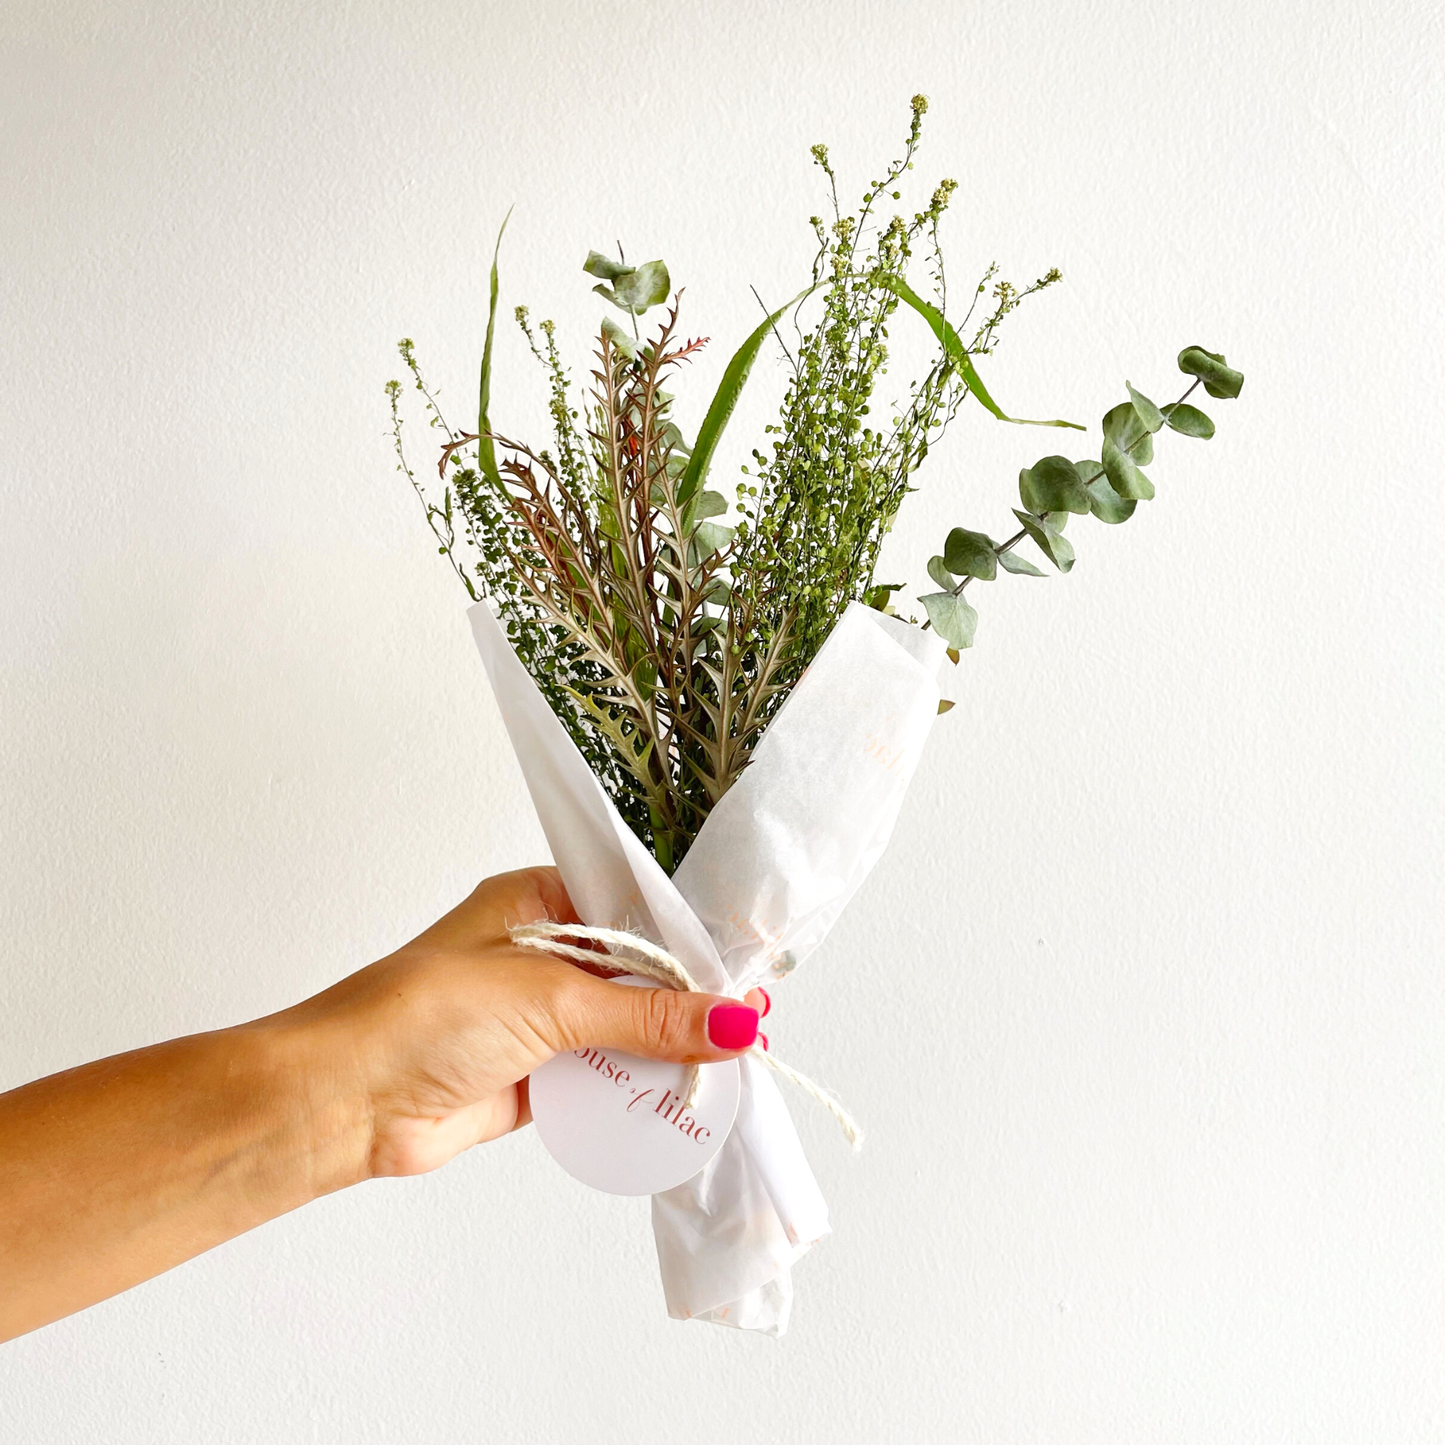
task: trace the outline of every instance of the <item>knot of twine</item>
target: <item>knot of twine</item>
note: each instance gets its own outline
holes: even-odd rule
[[[517,946],[544,951],[575,962],[596,965],[601,963],[625,973],[646,978],[679,991],[705,993],[681,962],[661,947],[636,934],[614,929],[542,921],[510,927],[510,937]],[[856,1121],[832,1094],[775,1057],[756,1042],[747,1053],[822,1104],[836,1118],[852,1148],[861,1149],[863,1134]],[[688,1065],[684,1091],[684,1105],[694,1107],[700,1086],[699,1065]],[[606,953],[578,946],[567,939],[585,940],[606,946]]]

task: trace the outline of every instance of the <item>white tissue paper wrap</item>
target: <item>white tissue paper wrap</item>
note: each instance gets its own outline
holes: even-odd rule
[[[671,879],[628,827],[514,652],[486,602],[469,609],[476,642],[557,867],[584,924],[637,931],[673,952],[706,991],[735,996],[787,972],[816,948],[877,860],[889,836],[937,710],[941,639],[857,603],[851,604],[760,740],[749,766],[716,806]],[[745,1055],[737,1121],[722,1149],[696,1177],[652,1199],[654,1233],[669,1314],[778,1335],[785,1331],[792,1299],[791,1265],[829,1230],[827,1210],[777,1086],[767,1069]]]

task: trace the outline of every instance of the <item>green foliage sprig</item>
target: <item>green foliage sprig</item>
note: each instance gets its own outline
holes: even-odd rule
[[[629,321],[602,320],[586,397],[577,402],[549,320],[534,327],[524,306],[514,315],[547,380],[552,446],[536,449],[498,434],[488,416],[499,283],[494,253],[475,433],[453,430],[421,375],[410,339],[399,346],[432,428],[442,431],[439,501],[418,481],[405,455],[399,381],[388,383],[394,446],[438,543],[474,599],[488,598],[519,657],[632,827],[670,872],[749,759],[765,728],[850,601],[888,609],[899,586],[874,580],[879,551],[918,469],[969,396],[1000,422],[1083,429],[1068,421],[1023,422],[1006,414],[986,388],[973,359],[993,351],[1001,323],[1024,299],[1061,279],[1056,268],[1022,288],[985,271],[957,328],[950,320],[939,224],[957,186],[945,179],[911,218],[879,214],[913,166],[927,101],[915,96],[904,151],[866,190],[860,207],[844,214],[826,147],[812,149],[830,192],[831,219],[811,218],[816,247],[811,284],[764,318],[731,358],[691,446],[672,418],[671,380],[706,342],[679,338],[679,300],[662,260],[634,266],[592,250],[583,265],[600,295]],[[1161,427],[1207,437],[1213,426],[1186,398],[1161,409],[1130,388],[1130,400],[1106,414],[1100,462],[1045,457],[1020,475],[1021,531],[1003,543],[957,527],[927,569],[940,590],[920,598],[931,625],[957,650],[971,644],[977,620],[963,590],[1004,570],[1043,575],[1013,549],[1028,535],[1062,571],[1072,566],[1073,550],[1061,533],[1071,510],[1122,522],[1154,490],[1142,471]],[[780,348],[789,375],[777,421],[768,426],[732,501],[708,485],[713,459],[759,354],[771,338]],[[901,312],[917,314],[938,344],[931,362],[898,402],[879,402],[879,384],[888,371],[889,327]],[[1216,355],[1189,347],[1179,361],[1213,396],[1237,395],[1242,379]],[[906,276],[916,251],[925,257],[933,299],[918,294]],[[659,306],[665,315],[645,336],[638,322]],[[962,338],[985,295],[990,302],[968,341]],[[802,309],[817,295],[817,314],[805,326]]]
[[[999,567],[1019,575],[1045,576],[1035,564],[1015,554],[1014,548],[1028,537],[1057,569],[1066,573],[1074,566],[1075,550],[1063,533],[1069,514],[1091,515],[1108,524],[1122,524],[1133,515],[1139,502],[1154,499],[1156,489],[1141,468],[1153,461],[1153,437],[1166,427],[1184,436],[1207,440],[1214,435],[1214,422],[1187,399],[1202,384],[1210,396],[1227,400],[1239,396],[1244,376],[1228,367],[1223,356],[1190,345],[1178,355],[1179,370],[1195,379],[1177,400],[1161,408],[1126,382],[1129,399],[1111,409],[1102,419],[1102,460],[1071,461],[1059,455],[1046,456],[1019,473],[1019,491],[1023,509],[1013,511],[1021,529],[1000,544],[986,534],[955,527],[948,535],[942,553],[929,559],[928,573],[941,590],[919,597],[931,624],[955,651],[973,645],[978,613],[961,595],[972,581],[994,581]]]
[[[810,218],[817,243],[813,272],[815,286],[825,287],[822,315],[786,354],[791,373],[768,453],[753,451],[756,472],[739,487],[739,562],[754,608],[749,643],[764,643],[782,626],[794,634],[783,681],[792,684],[849,603],[869,593],[879,551],[916,472],[971,392],[998,417],[1006,419],[979,379],[970,356],[991,352],[1000,322],[1024,299],[1061,279],[1056,268],[1022,290],[1005,281],[994,285],[994,306],[967,347],[943,320],[948,288],[938,227],[957,187],[951,178],[939,182],[925,207],[909,219],[897,214],[873,234],[869,225],[882,202],[901,198],[896,186],[913,164],[928,102],[916,95],[904,151],[867,190],[857,212],[843,213],[838,202],[836,177],[825,145],[813,146],[812,157],[828,180],[832,219]],[[888,326],[901,303],[918,311],[935,331],[940,349],[923,377],[910,383],[906,401],[886,405],[875,422],[876,389],[888,362]],[[922,245],[939,304],[923,301],[904,279],[910,261]],[[992,266],[973,292],[974,305],[997,273]]]

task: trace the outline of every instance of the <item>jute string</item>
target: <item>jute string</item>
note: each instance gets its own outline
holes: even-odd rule
[[[647,978],[678,991],[705,993],[681,962],[664,949],[639,935],[619,930],[549,922],[539,922],[514,926],[509,930],[513,943],[577,962],[610,967],[629,974]],[[852,1148],[861,1149],[863,1134],[855,1120],[832,1094],[777,1058],[757,1043],[747,1053],[819,1102],[836,1118]],[[688,1067],[683,1099],[687,1107],[694,1107],[701,1082],[698,1065]],[[566,940],[585,940],[605,946],[607,953],[578,946]]]

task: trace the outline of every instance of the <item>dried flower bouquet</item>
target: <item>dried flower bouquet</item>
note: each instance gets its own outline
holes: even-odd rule
[[[939,228],[957,187],[945,179],[919,211],[883,220],[913,165],[927,102],[915,96],[906,146],[853,211],[843,212],[826,148],[813,147],[829,191],[829,217],[811,219],[817,248],[808,282],[785,306],[769,311],[730,359],[696,436],[689,442],[675,420],[672,390],[704,342],[684,336],[668,267],[590,253],[583,267],[615,313],[601,323],[585,398],[576,398],[551,324],[515,315],[550,384],[551,444],[511,441],[491,423],[490,389],[499,286],[495,255],[475,432],[452,429],[422,377],[409,339],[400,351],[442,442],[437,484],[423,485],[404,455],[400,381],[389,384],[397,459],[420,497],[437,542],[473,598],[472,629],[554,857],[592,940],[638,939],[704,990],[741,997],[755,983],[780,979],[817,947],[884,849],[940,701],[938,667],[972,644],[977,617],[965,591],[975,582],[1043,572],[1016,549],[1026,540],[1060,572],[1075,560],[1064,530],[1071,513],[1120,524],[1155,492],[1144,472],[1161,431],[1208,439],[1214,424],[1188,400],[1198,386],[1219,399],[1238,395],[1243,378],[1218,355],[1190,346],[1178,355],[1188,388],[1163,408],[1134,389],[1104,416],[1097,459],[1045,456],[1020,473],[1016,530],[1004,540],[957,526],[925,566],[932,585],[911,604],[875,575],[881,547],[919,468],[969,398],[1007,422],[976,369],[1019,302],[1060,279],[1056,269],[1020,288],[986,270],[961,315],[950,306]],[[672,1315],[780,1334],[788,1324],[792,1264],[829,1230],[827,1210],[773,1080],[778,1072],[833,1108],[856,1143],[857,1126],[835,1098],[771,1056],[758,1053],[666,1087],[709,1116],[710,1156],[687,1156],[664,1178],[645,1115],[589,1095],[595,1076],[559,1055],[533,1077],[534,1118],[545,1143],[580,1179],[618,1193],[650,1193],[663,1286]],[[779,412],[733,489],[713,485],[718,446],[762,349],[776,349],[787,375]],[[894,403],[884,398],[890,326],[923,322],[933,342],[928,364]],[[926,297],[907,279],[911,263],[927,270]],[[581,1129],[591,1163],[567,1157]]]
[[[550,381],[551,447],[535,448],[497,433],[488,415],[499,280],[495,257],[475,434],[451,430],[423,379],[409,339],[399,349],[434,426],[444,432],[438,500],[417,479],[402,449],[401,382],[389,383],[398,461],[418,491],[438,542],[473,598],[492,598],[510,641],[631,827],[672,873],[713,807],[739,776],[764,730],[851,600],[894,611],[901,587],[874,580],[880,547],[919,468],[968,397],[1005,422],[973,362],[994,350],[1001,324],[1022,300],[1061,279],[1057,269],[1020,288],[987,270],[958,321],[951,320],[939,226],[957,185],[944,179],[917,213],[880,218],[915,161],[927,100],[916,96],[904,152],[868,187],[856,212],[843,212],[826,147],[812,148],[830,190],[830,218],[810,218],[817,245],[810,282],[796,298],[767,316],[731,359],[697,436],[690,445],[671,416],[678,370],[706,343],[678,332],[680,300],[662,260],[634,267],[592,251],[583,268],[627,322],[602,321],[586,400],[577,401],[550,321],[534,329],[523,306],[515,315]],[[1137,391],[1105,415],[1100,458],[1078,462],[1050,454],[1020,473],[1017,531],[1000,544],[986,533],[955,527],[926,568],[935,586],[917,601],[956,655],[972,643],[977,618],[964,589],[999,574],[1043,575],[1016,547],[1029,538],[1052,565],[1067,572],[1075,557],[1063,529],[1071,513],[1122,523],[1155,489],[1143,472],[1160,429],[1207,439],[1214,424],[1185,398],[1200,384],[1216,398],[1237,396],[1243,379],[1221,357],[1191,345],[1178,358],[1191,383],[1179,400],[1161,408]],[[789,371],[779,416],[731,497],[711,486],[715,452],[760,350],[772,340]],[[924,320],[937,342],[932,362],[896,404],[879,401],[888,359],[888,330],[901,306]],[[934,298],[927,301],[910,286],[906,271],[921,250]],[[638,321],[657,307],[663,315],[644,335]],[[983,297],[986,313],[963,341]],[[1084,429],[1064,420],[1024,424]],[[782,328],[793,314],[793,346]]]

